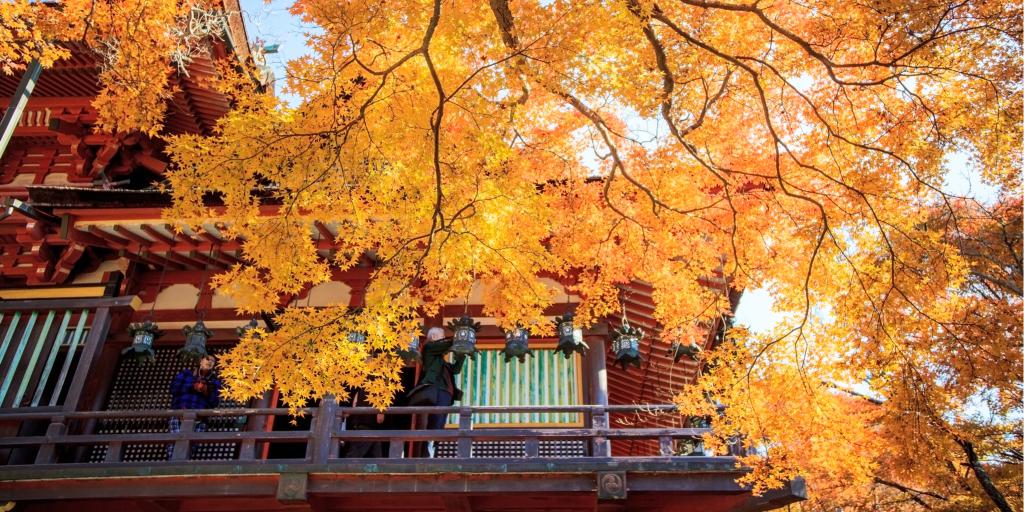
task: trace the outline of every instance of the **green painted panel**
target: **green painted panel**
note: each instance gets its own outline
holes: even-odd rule
[[[0,344],[0,364],[3,361],[10,344],[16,332],[21,316],[21,312],[15,312],[10,323],[7,328],[4,335],[2,344]]]
[[[47,315],[42,328],[38,335],[33,341],[34,346],[31,355],[23,373],[12,404],[13,407],[19,407],[36,370],[36,366],[45,344],[49,337],[51,327],[56,314],[56,310],[50,310]]]
[[[31,406],[38,406],[41,401],[43,393],[52,370],[61,346],[64,340],[68,335],[67,328],[73,314],[73,310],[65,310],[60,325],[52,342],[49,354],[46,361],[32,400]]]
[[[39,315],[39,311],[33,311],[30,316],[25,328],[23,329],[21,338],[13,355],[7,372],[0,387],[0,406],[5,403],[6,398],[14,377],[20,367],[21,359],[32,335],[36,321]]]
[[[580,370],[579,357],[575,355],[569,359],[551,349],[534,349],[534,357],[528,357],[523,364],[516,360],[506,363],[498,350],[487,349],[480,352],[475,360],[467,360],[462,372],[457,379],[464,394],[462,404],[477,406],[580,405],[582,401],[577,381]],[[520,424],[553,425],[580,424],[581,418],[579,414],[571,413],[478,413],[473,415],[473,424],[477,426]],[[448,417],[448,424],[455,425],[458,421],[457,415],[453,414]]]
[[[63,365],[58,380],[51,397],[49,405],[53,406],[57,405],[65,381],[70,371],[70,367],[74,357],[77,348],[86,329],[86,325],[90,310],[84,309],[79,312],[79,319],[74,332],[71,337]]]

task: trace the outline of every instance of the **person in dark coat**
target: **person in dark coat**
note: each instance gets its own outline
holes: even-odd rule
[[[451,349],[453,340],[445,337],[443,328],[433,327],[427,332],[427,342],[422,350],[422,371],[420,380],[409,395],[410,405],[423,405],[450,406],[461,398],[462,392],[455,386],[455,376],[461,372],[465,362],[466,355],[454,355],[454,362],[448,362],[445,357]],[[427,415],[418,415],[417,429],[443,429],[445,426],[447,414],[439,413]],[[419,456],[426,457],[430,453],[433,441],[429,447],[422,443],[417,451]]]
[[[341,449],[340,456],[344,458],[381,458],[385,456],[384,443],[380,441],[358,440],[356,441],[346,441]],[[346,419],[346,430],[354,431],[379,430],[386,428],[384,424],[385,414],[378,413],[376,414],[357,414],[349,415]],[[367,394],[365,390],[358,388],[351,392],[349,407],[366,407],[371,405],[367,399]]]
[[[170,387],[172,409],[213,409],[219,405],[222,382],[215,373],[216,358],[211,355],[206,355],[200,361],[198,369],[183,368],[172,380]],[[179,433],[181,429],[181,417],[174,416],[169,419],[169,433]],[[201,420],[196,420],[194,432],[205,432],[207,427],[205,422]],[[168,448],[168,460],[173,456],[173,443]],[[193,453],[195,447],[193,443]]]

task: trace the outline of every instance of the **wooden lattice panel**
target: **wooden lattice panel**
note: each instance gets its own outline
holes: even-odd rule
[[[156,361],[151,363],[140,363],[130,358],[123,358],[119,361],[107,405],[107,410],[146,410],[170,408],[170,385],[173,378],[183,367],[174,349],[155,349]],[[102,420],[96,432],[102,434],[129,433],[156,433],[169,432],[168,418],[140,418]],[[167,460],[167,444],[125,444],[123,451],[123,461],[130,462]],[[222,443],[199,443],[190,457],[194,460],[230,460],[237,457],[238,443],[226,442]],[[206,419],[207,432],[228,432],[239,431],[242,425],[236,416]],[[102,462],[106,454],[107,445],[94,445],[90,455],[90,462]],[[243,406],[237,402],[221,398],[220,408],[230,408]],[[213,349],[212,353],[217,354],[222,350]]]
[[[472,445],[471,458],[520,458],[526,456],[525,445],[523,441],[474,441]],[[539,457],[573,458],[586,456],[584,440],[539,441]],[[457,442],[437,442],[435,454],[437,458],[455,458],[457,454]]]

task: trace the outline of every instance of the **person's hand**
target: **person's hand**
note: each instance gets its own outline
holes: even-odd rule
[[[379,412],[376,416],[376,420],[377,424],[381,424],[384,422],[385,416],[384,414],[379,414]]]
[[[196,392],[204,394],[204,395],[208,393],[208,389],[207,385],[204,381],[200,380],[193,383],[192,387]]]

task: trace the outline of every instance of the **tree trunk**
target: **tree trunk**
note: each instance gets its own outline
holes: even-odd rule
[[[1010,506],[1001,492],[996,487],[982,465],[974,449],[973,443],[958,438],[956,441],[963,449],[967,456],[969,464],[978,481],[986,493],[1001,512],[1014,512]]]

